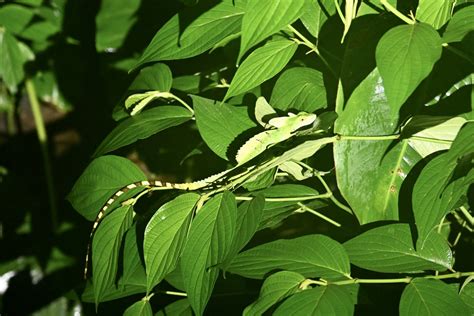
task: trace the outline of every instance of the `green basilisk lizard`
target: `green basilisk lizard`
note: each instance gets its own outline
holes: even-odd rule
[[[90,235],[88,247],[85,262],[84,277],[87,278],[87,273],[91,240],[98,226],[105,215],[108,208],[123,194],[132,189],[139,187],[156,187],[166,189],[173,189],[191,191],[208,188],[213,185],[222,180],[225,175],[264,152],[267,148],[284,141],[294,136],[295,132],[304,127],[314,123],[316,119],[316,115],[311,113],[301,112],[297,114],[289,113],[288,116],[271,118],[266,126],[272,128],[257,134],[248,140],[238,151],[236,157],[237,165],[232,168],[216,174],[202,180],[189,183],[173,183],[156,180],[154,181],[141,181],[130,184],[120,189],[109,198],[105,204],[100,210],[93,225]]]

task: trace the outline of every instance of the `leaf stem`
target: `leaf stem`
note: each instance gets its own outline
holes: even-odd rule
[[[298,204],[300,207],[300,209],[296,211],[299,212],[307,212],[317,216],[331,224],[337,227],[341,227],[341,224],[324,215],[309,207],[299,202]]]
[[[41,152],[42,156],[47,188],[50,207],[52,230],[56,232],[58,221],[56,197],[52,169],[51,161],[48,148],[48,138],[38,99],[34,85],[31,79],[27,78],[25,82],[26,90],[31,106],[36,128],[38,140],[40,144]]]
[[[194,117],[194,110],[184,101],[175,95],[171,93],[169,93],[169,97],[176,100],[177,101],[182,104],[185,108],[189,110]]]
[[[280,202],[301,201],[312,200],[317,199],[328,198],[330,194],[324,193],[326,194],[322,194],[310,196],[293,197],[275,198],[265,198],[266,203],[267,202]],[[252,198],[254,197],[246,196],[236,196],[236,200],[247,201],[254,199]]]
[[[381,0],[380,3],[385,6],[387,10],[391,12],[396,16],[402,20],[406,23],[412,25],[413,25],[417,22],[414,20],[409,18],[404,15],[389,3],[385,0]]]
[[[412,136],[408,138],[414,140],[429,142],[434,143],[435,143],[451,145],[453,141],[449,140],[440,139],[432,138],[417,136]]]
[[[466,218],[469,222],[471,226],[474,226],[474,218],[464,206],[462,206],[458,208],[460,209],[462,213]]]
[[[187,293],[183,292],[171,291],[159,291],[156,293],[162,293],[162,294],[178,296],[187,297]]]
[[[464,59],[470,63],[474,65],[474,61],[471,59],[469,55],[458,49],[452,46],[447,43],[443,43],[442,46],[449,50],[453,53]]]

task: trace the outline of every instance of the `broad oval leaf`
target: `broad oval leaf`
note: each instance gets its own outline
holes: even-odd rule
[[[184,123],[192,118],[192,115],[189,111],[182,107],[176,106],[161,106],[145,111],[121,121],[105,138],[95,151],[94,156],[99,156],[122,147],[133,143],[139,140],[147,138],[161,131]]]
[[[213,100],[207,99],[197,96],[192,96],[196,119],[196,124],[203,139],[212,151],[222,158],[227,160],[229,155],[229,147],[236,138],[244,132],[257,126],[249,117],[247,107],[239,106],[234,106],[223,103],[219,103]]]
[[[101,301],[106,289],[115,283],[116,279],[116,275],[118,268],[118,259],[123,237],[132,223],[133,217],[133,209],[131,205],[127,205],[118,208],[103,219],[94,235],[92,243],[92,262],[93,272],[92,277],[93,281],[95,301],[96,305]]]
[[[156,313],[155,316],[193,316],[193,313],[191,307],[187,298],[183,299],[181,299],[174,302],[168,305],[164,308]]]
[[[176,15],[163,26],[157,33],[149,44],[135,68],[145,63],[154,61],[182,59],[192,57],[200,54],[210,49],[223,39],[232,34],[239,32],[244,11],[244,1],[239,1],[225,0],[205,12],[192,22],[183,30],[180,29],[181,24],[187,17],[195,12],[195,7],[190,8],[186,11]]]
[[[133,285],[140,286],[146,288],[147,281],[145,268],[142,262],[141,255],[141,251],[142,237],[138,238],[137,233],[137,228],[135,223],[126,233],[124,242],[123,253],[122,269],[123,271],[121,280],[120,278],[120,283],[126,285]]]
[[[143,299],[128,307],[124,312],[123,316],[152,316],[153,314],[152,308],[150,302],[147,300]]]
[[[152,65],[145,67],[140,70],[138,74],[128,88],[128,91],[151,91],[149,90],[164,92],[169,92],[172,86],[173,82],[172,73],[170,69],[166,64],[160,63],[156,63]]]
[[[188,193],[179,196],[173,200],[165,204],[158,209],[148,223],[146,227],[144,235],[143,250],[147,275],[147,285],[149,294],[156,285],[169,273],[175,269],[185,243],[191,220],[194,207],[200,197],[197,193]]]
[[[429,270],[444,271],[451,268],[453,264],[453,255],[446,241],[440,235],[435,232],[431,235],[429,241],[424,249],[415,250],[411,230],[409,224],[392,224],[368,230],[343,244],[350,258],[351,263],[362,268],[378,272],[395,273],[406,273],[424,270]]]
[[[351,207],[361,224],[382,220],[397,220],[399,215],[399,192],[403,181],[412,168],[421,158],[408,144],[406,140],[395,142],[391,140],[347,140],[343,138],[334,144],[335,166],[338,186],[342,194]],[[336,121],[335,130],[339,135],[372,136],[388,135],[396,133],[398,122],[398,110],[393,112],[387,101],[384,91],[384,86],[376,68],[355,90],[348,101],[345,110]]]
[[[15,37],[6,29],[0,29],[0,57],[0,77],[5,83],[8,88],[11,92],[17,92],[17,85],[24,79],[25,73],[23,67],[26,61],[28,60],[22,51],[21,43],[17,41]]]
[[[239,55],[239,59],[244,55],[247,50],[259,43],[269,36],[285,28],[290,24],[297,20],[301,15],[305,4],[305,0],[280,1],[268,0],[248,0],[245,13],[242,20],[241,42]]]
[[[421,316],[436,315],[470,315],[468,308],[454,290],[449,286],[440,280],[419,278],[415,278],[410,284],[408,284],[403,292],[400,300],[399,311],[401,316],[408,316],[417,315]]]
[[[464,184],[463,182],[468,170],[463,174],[454,174],[458,167],[458,162],[461,164],[464,156],[471,160],[474,149],[474,122],[469,122],[463,126],[454,141],[449,151],[434,158],[423,168],[414,186],[412,198],[415,222],[417,226],[419,247],[423,247],[424,241],[430,233],[445,215],[450,212],[459,199],[466,191],[470,181]],[[468,169],[473,169],[471,165]]]
[[[237,70],[226,94],[224,98],[224,101],[233,96],[235,96],[245,92],[259,85],[265,81],[271,78],[281,71],[286,64],[290,61],[297,48],[298,44],[290,40],[280,38],[269,42],[252,52],[244,61]]]
[[[279,77],[272,91],[271,100],[270,102],[273,107],[284,111],[291,109],[308,112],[314,112],[315,110],[324,108],[327,106],[326,95],[326,90],[324,84],[322,73],[314,69],[301,67],[296,67],[287,70]]]
[[[451,18],[451,14],[453,10],[454,5],[456,1],[454,0],[420,0],[416,12],[416,18],[418,21],[426,23],[432,26],[436,29],[440,28]]]
[[[184,283],[189,301],[194,311],[198,316],[202,315],[206,305],[211,295],[213,288],[218,276],[218,270],[216,266],[225,261],[228,254],[235,235],[237,211],[235,197],[227,191],[222,194],[216,195],[203,206],[198,212],[192,224],[186,244],[181,259],[181,266]]]
[[[422,80],[428,76],[437,60],[441,57],[442,50],[441,39],[436,31],[429,25],[422,23],[417,23],[413,25],[402,25],[391,29],[382,37],[377,46],[376,51],[376,63],[382,77],[387,97],[393,112],[398,112],[399,107],[405,102]]]
[[[282,303],[276,310],[273,315],[278,316],[341,316],[345,315],[349,316],[354,314],[354,303],[348,290],[344,286],[330,285],[328,286],[321,286],[300,292],[293,295]]]
[[[334,0],[311,0],[306,2],[306,7],[303,14],[301,16],[301,20],[304,25],[310,34],[315,37],[319,37],[319,32],[322,26],[326,20],[336,13],[336,8]]]
[[[127,159],[122,157],[109,155],[97,158],[92,161],[76,182],[73,188],[67,198],[74,208],[78,212],[87,219],[92,221],[96,218],[97,214],[110,196],[120,189],[132,183],[139,181],[146,180],[146,176],[143,173],[137,166]]]
[[[141,0],[104,0],[100,2],[100,8],[96,16],[96,47],[97,51],[104,51],[108,52],[113,51],[121,47],[134,23],[136,22],[136,12],[140,6]]]
[[[350,270],[349,259],[342,245],[326,236],[322,235],[309,235],[297,238],[285,240],[281,239],[258,246],[243,252],[236,256],[229,266],[228,271],[248,278],[263,279],[267,273],[277,270],[286,270],[296,272],[308,277],[319,277],[331,279],[338,279],[346,277],[350,278]]]
[[[443,42],[448,43],[462,41],[465,36],[469,33],[474,31],[474,6],[470,5],[456,12],[452,18],[449,22],[445,32],[444,33],[442,38]]]
[[[243,313],[244,316],[249,316],[253,315],[257,316],[262,314],[273,305],[300,290],[299,285],[306,279],[301,274],[289,271],[280,271],[268,277],[264,282],[261,288],[258,299],[250,305],[246,307]]]
[[[0,25],[7,29],[7,31],[11,32],[15,34],[21,33],[22,31],[28,24],[32,19],[34,15],[34,10],[21,5],[13,4],[7,4],[0,7]]]

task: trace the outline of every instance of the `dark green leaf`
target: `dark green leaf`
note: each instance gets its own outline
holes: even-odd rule
[[[103,156],[93,160],[76,182],[72,190],[67,198],[77,211],[88,220],[94,220],[101,208],[105,203],[115,192],[129,184],[139,181],[146,180],[146,177],[140,169],[128,159],[116,156]]]
[[[305,277],[297,273],[289,271],[283,271],[270,275],[264,282],[261,288],[259,298],[250,305],[246,307],[243,314],[244,316],[261,315],[273,305],[300,290],[299,286],[305,279]]]
[[[305,198],[319,195],[319,192],[314,189],[307,186],[302,185],[298,184],[278,184],[257,192],[262,194],[266,198],[291,198],[302,197],[302,201]],[[278,208],[291,205],[294,205],[298,203],[298,201],[266,201],[264,209],[267,210]]]
[[[237,70],[226,94],[223,100],[226,100],[233,96],[235,96],[245,92],[259,85],[279,73],[292,57],[296,50],[298,45],[293,41],[281,38],[280,39],[268,42],[264,46],[257,49],[250,54],[244,61]]]
[[[228,159],[229,149],[229,145],[242,133],[256,126],[256,125],[249,117],[247,107],[234,106],[223,103],[218,103],[212,100],[203,98],[198,96],[192,96],[195,111],[196,121],[199,131],[203,139],[212,151],[220,157],[224,159]]]
[[[276,316],[333,316],[353,315],[354,311],[354,304],[349,291],[344,286],[330,285],[328,286],[321,286],[295,294],[283,302],[277,309],[274,314]]]
[[[146,288],[147,280],[146,275],[145,268],[142,262],[139,249],[139,247],[141,251],[141,239],[138,239],[136,225],[133,225],[127,232],[125,236],[123,255],[123,274],[121,280],[120,279],[121,284],[142,286],[140,287]]]
[[[160,63],[156,63],[150,66],[142,68],[131,84],[128,89],[130,91],[137,91],[151,91],[169,92],[173,83],[172,73],[170,69],[166,64]]]
[[[52,104],[57,107],[66,112],[72,109],[71,105],[66,99],[59,88],[58,83],[56,76],[53,71],[49,71],[43,72],[38,71],[35,76],[33,80],[36,90],[38,97],[43,101]]]
[[[247,50],[259,43],[269,36],[285,28],[299,18],[303,12],[305,0],[280,1],[268,0],[249,0],[243,17],[242,24],[241,47],[240,45],[239,60],[244,55]]]
[[[383,79],[383,83],[388,101],[392,109],[392,113],[397,113],[399,108],[407,99],[424,78],[428,76],[437,60],[441,57],[442,50],[441,39],[436,31],[429,25],[422,23],[417,23],[413,25],[402,25],[391,29],[382,37],[377,46],[376,53],[376,58],[377,66]]]
[[[11,92],[16,92],[17,86],[24,78],[25,73],[23,67],[27,59],[23,53],[19,42],[15,38],[9,31],[4,29],[0,29],[0,55],[3,58],[0,58],[0,77],[5,83],[8,88]]]
[[[226,191],[222,194],[218,194],[206,203],[197,213],[190,230],[189,235],[181,260],[181,267],[186,290],[191,305],[194,311],[198,316],[202,315],[211,294],[218,275],[217,265],[225,261],[228,254],[235,235],[236,226],[237,208],[234,195]]]
[[[0,25],[6,28],[10,32],[17,34],[21,32],[28,24],[34,16],[34,12],[33,10],[23,6],[15,4],[7,4],[0,7]]]
[[[303,14],[301,16],[301,20],[305,27],[310,32],[312,36],[317,37],[319,36],[319,32],[322,26],[328,18],[336,13],[335,0],[311,0],[307,2],[306,7]]]
[[[144,300],[142,299],[129,307],[125,310],[123,316],[152,316],[153,314],[151,306],[148,300]]]
[[[408,145],[408,141],[404,140],[396,143],[390,140],[342,140],[334,143],[335,166],[338,186],[341,192],[351,207],[361,224],[382,220],[398,220],[399,212],[398,206],[400,189],[404,179],[411,169],[421,157]],[[376,68],[358,87],[351,96],[344,111],[336,121],[335,131],[341,135],[370,136],[390,135],[396,132],[398,121],[398,111],[393,112],[388,104],[380,77]]]
[[[126,38],[130,29],[136,21],[136,16],[135,14],[139,7],[141,2],[140,0],[102,0],[101,2],[100,8],[96,16],[96,49],[99,51],[105,51],[107,52],[114,51],[122,45]]]
[[[452,10],[456,1],[454,0],[420,0],[416,12],[416,19],[421,22],[429,24],[436,29],[441,28],[451,17]]]
[[[244,188],[249,191],[253,191],[266,188],[270,186],[274,183],[277,171],[277,168],[272,168],[274,169],[270,169],[254,178],[252,178],[245,182],[243,185]]]
[[[399,310],[401,316],[408,316],[417,315],[421,316],[428,315],[470,315],[469,310],[454,290],[440,280],[417,278],[407,285],[401,296]]]
[[[136,285],[132,285],[122,284],[120,279],[118,285],[114,284],[104,290],[102,295],[101,302],[104,302],[114,300],[125,297],[137,294],[146,292],[146,286],[144,285],[140,286]],[[95,299],[94,293],[94,289],[91,283],[88,283],[85,290],[81,296],[81,300],[85,302],[94,303]]]
[[[308,112],[314,112],[315,110],[327,107],[326,94],[322,73],[316,70],[310,68],[296,67],[287,70],[279,77],[272,91],[271,100],[270,102],[273,107],[287,112],[289,109]]]
[[[263,214],[263,209],[265,202],[263,196],[258,193],[252,200],[243,202],[238,208],[237,213],[236,228],[236,232],[234,238],[230,247],[229,253],[227,257],[226,262],[227,263],[249,242],[257,230]]]
[[[309,235],[298,238],[285,240],[283,239],[264,244],[243,252],[235,257],[228,269],[229,272],[241,275],[245,277],[259,279],[264,278],[267,273],[277,270],[286,270],[299,273],[307,277],[338,278],[350,276],[350,270],[349,259],[342,245],[326,236],[322,235]]]
[[[179,196],[173,200],[165,204],[158,209],[148,223],[145,230],[143,246],[144,255],[147,274],[147,285],[149,294],[154,286],[158,284],[163,278],[175,268],[184,246],[189,228],[194,207],[200,197],[197,193],[188,193]]]
[[[49,21],[40,21],[30,25],[24,29],[21,33],[21,37],[24,38],[39,42],[45,41],[51,36],[55,34],[60,31],[59,26]]]
[[[444,271],[451,268],[453,264],[453,255],[446,241],[440,235],[435,232],[430,236],[425,248],[415,251],[412,234],[408,224],[393,224],[376,228],[363,233],[343,244],[350,258],[351,263],[362,268],[379,272],[393,273],[412,272],[423,270],[429,270]]]
[[[123,236],[132,223],[133,217],[133,209],[131,205],[126,205],[115,210],[103,219],[94,235],[92,245],[92,253],[93,281],[95,301],[96,305],[101,302],[105,292],[115,281],[118,268],[118,262],[119,252],[122,242]]]
[[[456,12],[450,21],[444,33],[442,38],[443,42],[448,43],[462,41],[465,36],[469,33],[474,31],[474,6],[470,5]]]
[[[184,30],[180,30],[180,26],[183,21],[181,15],[186,16],[188,12],[184,12],[176,15],[163,26],[154,37],[146,49],[135,68],[145,63],[154,61],[182,59],[192,57],[200,54],[210,49],[216,44],[229,35],[239,32],[241,24],[241,19],[244,12],[244,5],[243,1],[235,1],[235,7],[232,0],[225,0],[205,12],[192,22]],[[190,13],[198,9],[193,7],[188,9]]]
[[[413,211],[418,233],[418,242],[417,247],[423,247],[424,240],[446,214],[452,210],[462,195],[465,194],[470,183],[469,179],[466,175],[472,167],[468,161],[464,161],[467,165],[468,170],[459,170],[463,174],[456,174],[455,171],[458,170],[458,163],[463,163],[463,157],[468,160],[472,159],[472,154],[474,151],[474,143],[472,140],[474,136],[474,123],[467,123],[461,129],[453,143],[449,151],[434,158],[424,167],[414,186],[412,198],[413,204]]]
[[[163,309],[156,313],[155,316],[192,316],[193,314],[188,299],[184,299],[178,300],[168,305]]]
[[[106,137],[95,151],[94,156],[99,156],[122,147],[133,143],[141,139],[147,138],[161,131],[181,124],[191,119],[192,115],[189,111],[182,107],[178,106],[159,106],[128,118],[119,123]]]
[[[471,315],[474,313],[474,282],[473,284],[471,279],[471,282],[465,285],[462,289],[459,295],[468,308],[469,308]]]

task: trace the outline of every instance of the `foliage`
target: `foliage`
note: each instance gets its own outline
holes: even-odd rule
[[[226,306],[225,295],[246,315],[349,315],[397,309],[401,315],[429,315],[436,311],[454,311],[456,315],[472,315],[472,255],[474,219],[472,214],[474,110],[472,43],[474,31],[473,6],[470,2],[436,1],[317,1],[227,0],[184,2],[157,31],[141,54],[123,62],[132,81],[112,111],[117,126],[101,141],[92,159],[67,198],[79,214],[98,225],[92,236],[92,282],[88,282],[81,299],[102,308],[102,303],[120,298],[127,302],[126,315],[210,314]],[[33,54],[21,41],[33,15],[16,3],[0,7],[0,17],[13,15],[2,10],[22,11],[17,19],[5,19],[0,30],[0,51],[9,58],[0,61],[0,75],[9,95],[16,92],[25,76],[23,67]],[[139,1],[125,2],[103,1],[97,17],[96,50],[112,53],[120,50],[136,19]],[[163,187],[156,185],[128,159],[118,155],[132,152],[146,158],[152,169],[154,164]],[[177,183],[204,178],[227,169],[200,186],[176,186],[165,181],[167,176]],[[291,119],[311,116],[311,123],[296,125]],[[103,205],[109,205],[103,218],[96,218]],[[170,295],[182,298],[163,306]],[[134,183],[140,187],[127,191],[127,185]],[[161,139],[161,146],[155,146],[152,139]],[[172,188],[189,189],[194,192],[180,192]]]

